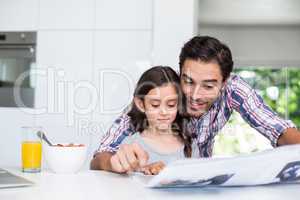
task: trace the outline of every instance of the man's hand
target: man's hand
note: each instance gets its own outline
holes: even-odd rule
[[[134,171],[136,171],[143,167],[147,164],[149,157],[148,153],[138,144],[136,143],[132,143],[134,144],[125,144],[121,145],[119,149],[110,159],[111,171],[119,173],[128,173]]]
[[[277,143],[279,146],[291,144],[300,144],[300,134],[299,130],[298,130],[295,128],[289,128],[284,131],[284,132],[279,138]]]

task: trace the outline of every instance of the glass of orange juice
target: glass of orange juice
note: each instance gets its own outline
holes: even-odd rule
[[[22,171],[25,172],[29,172],[33,173],[40,172],[41,170],[42,149],[42,142],[40,136],[39,138],[37,134],[40,130],[41,134],[43,132],[41,127],[22,127],[22,148],[21,146],[22,152]]]

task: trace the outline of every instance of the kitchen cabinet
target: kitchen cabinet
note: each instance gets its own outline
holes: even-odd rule
[[[96,0],[96,11],[95,16],[96,14],[95,27],[97,29],[110,29],[108,30],[114,29],[118,30],[123,29],[146,30],[152,29],[152,20],[153,0],[128,0],[124,1],[120,0]]]
[[[94,6],[95,0],[40,0],[40,4],[39,11],[40,9],[39,22],[39,29],[45,30],[56,30],[60,29],[67,30],[89,30],[93,28],[94,22]]]
[[[37,29],[38,21],[38,17],[39,9],[38,11],[39,0],[25,0],[27,1],[12,0],[6,1],[8,0],[0,0],[0,30],[3,31],[27,30],[28,31],[36,30]]]

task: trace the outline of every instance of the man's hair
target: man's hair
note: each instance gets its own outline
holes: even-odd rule
[[[233,64],[232,55],[230,50],[227,45],[224,44],[217,39],[212,37],[206,36],[195,36],[190,40],[186,43],[184,45],[181,51],[179,58],[180,73],[181,75],[183,65],[186,60],[189,59],[197,61],[201,61],[207,63],[211,62],[215,62],[220,66],[221,74],[222,72],[223,81],[225,81],[230,75],[233,69]]]

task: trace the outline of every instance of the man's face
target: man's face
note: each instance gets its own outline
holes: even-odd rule
[[[181,87],[186,97],[187,101],[187,111],[190,116],[195,117],[199,117],[203,115],[211,106],[219,95],[221,89],[223,85],[223,79],[220,68],[218,64],[214,62],[210,62],[206,63],[201,61],[188,59],[183,63],[181,74]]]

